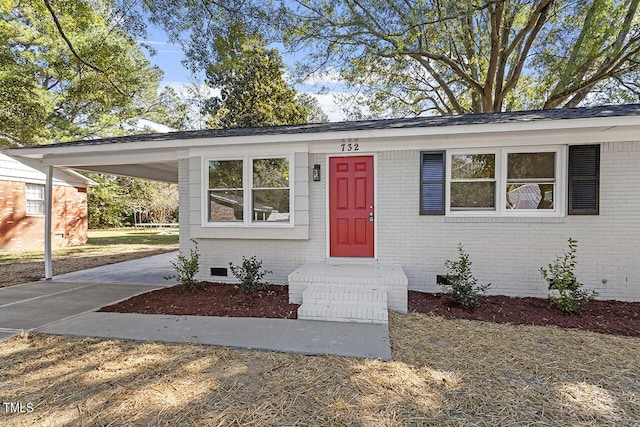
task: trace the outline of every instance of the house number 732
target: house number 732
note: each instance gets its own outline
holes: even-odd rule
[[[358,143],[344,143],[340,145],[342,153],[343,152],[348,152],[355,151],[359,151],[359,147]]]

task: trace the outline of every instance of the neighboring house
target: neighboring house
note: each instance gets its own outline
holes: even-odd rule
[[[569,236],[578,240],[578,277],[587,287],[599,291],[601,299],[640,300],[640,105],[336,123],[261,128],[200,131],[134,136],[12,150],[11,155],[45,161],[50,165],[131,175],[180,183],[180,247],[186,251],[194,238],[202,255],[198,280],[224,280],[230,261],[238,265],[244,256],[256,255],[273,274],[271,281],[278,283],[292,282],[291,301],[301,302],[303,287],[351,275],[356,265],[370,265],[368,276],[359,285],[388,289],[390,307],[406,311],[406,289],[440,292],[435,277],[445,273],[444,260],[457,258],[456,246],[462,242],[473,261],[472,272],[481,283],[492,282],[490,293],[517,296],[547,296],[547,285],[538,271],[566,249]],[[337,264],[329,280],[315,268],[296,270],[311,263]],[[386,285],[381,268],[394,265],[400,267]]]
[[[44,241],[45,187],[46,176],[43,172],[0,153],[0,251],[43,250]],[[92,181],[74,171],[66,170],[57,170],[53,180],[53,209],[54,213],[53,230],[53,243],[55,247],[82,244],[87,242],[87,187]]]

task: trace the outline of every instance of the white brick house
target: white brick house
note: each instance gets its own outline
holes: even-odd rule
[[[546,296],[548,289],[538,270],[566,248],[569,236],[578,240],[578,277],[587,287],[598,291],[601,299],[640,300],[640,105],[355,122],[249,129],[215,130],[136,136],[14,150],[9,154],[28,157],[52,166],[109,172],[179,182],[181,249],[187,250],[195,239],[202,255],[199,280],[224,281],[229,262],[240,263],[243,256],[256,255],[272,273],[271,282],[285,284],[293,271],[308,263],[391,265],[402,267],[410,290],[439,292],[435,276],[445,273],[444,260],[457,257],[456,246],[462,242],[472,259],[474,276],[481,282],[492,282],[490,293],[518,296]],[[389,291],[389,307],[406,311],[406,289],[399,287]],[[292,291],[291,299],[298,302],[302,296]]]

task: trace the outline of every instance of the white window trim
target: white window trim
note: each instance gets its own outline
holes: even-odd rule
[[[284,154],[255,155],[247,156],[208,156],[202,158],[202,182],[201,191],[202,227],[211,228],[294,228],[295,224],[295,185],[294,187],[295,179],[294,173],[295,169],[293,152]],[[253,221],[252,214],[253,167],[253,160],[258,159],[272,159],[275,158],[289,158],[289,222],[281,222]],[[243,160],[243,221],[209,221],[208,194],[209,189],[208,170],[209,161],[223,161],[227,160]]]
[[[491,149],[471,149],[467,150],[447,150],[445,159],[446,169],[446,174],[445,178],[446,182],[445,195],[445,211],[447,216],[494,216],[499,215],[499,200],[495,200],[496,210],[484,209],[473,209],[465,210],[463,209],[451,210],[451,170],[452,164],[451,157],[455,155],[476,154],[494,154],[495,162],[495,175],[494,179],[475,179],[474,182],[493,182],[495,178],[496,186],[496,199],[499,199],[498,194],[500,186],[500,154],[499,150]]]
[[[451,217],[564,217],[566,213],[566,203],[568,178],[567,173],[567,146],[537,146],[515,147],[488,149],[476,149],[472,148],[464,149],[446,150],[446,158],[445,215]],[[556,152],[554,209],[550,210],[520,210],[507,209],[506,203],[507,169],[507,158],[509,153],[533,153],[536,152]],[[451,156],[463,154],[495,154],[496,164],[495,170],[496,188],[496,207],[495,211],[483,210],[451,210],[450,204],[451,168]]]
[[[34,183],[25,183],[25,212],[27,216],[45,216],[45,201],[44,194],[45,190],[44,188],[44,184]],[[42,195],[43,193],[42,199],[38,199],[28,198],[29,194],[28,187],[30,186],[37,186],[42,188]],[[35,212],[29,210],[29,201],[37,201],[42,202],[42,211]]]

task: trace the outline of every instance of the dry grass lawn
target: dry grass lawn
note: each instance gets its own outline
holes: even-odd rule
[[[205,425],[218,426],[345,425],[378,426],[418,425],[508,425],[637,426],[640,422],[640,339],[541,327],[502,325],[460,320],[446,320],[434,316],[392,313],[390,326],[394,360],[390,362],[334,357],[315,357],[190,345],[174,345],[31,335],[12,339],[0,345],[0,388],[4,402],[34,403],[33,413],[5,414],[0,406],[0,424],[64,426],[77,425]]]

